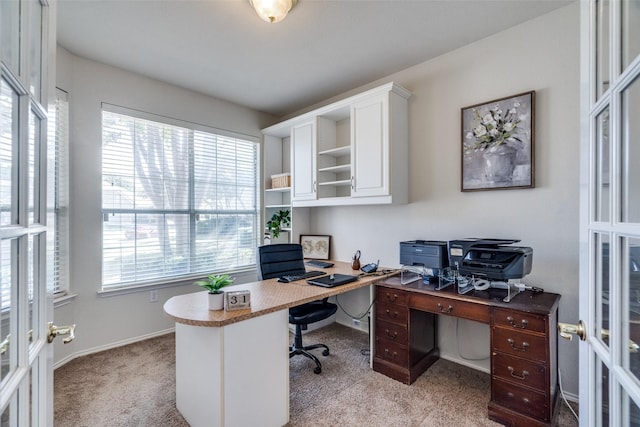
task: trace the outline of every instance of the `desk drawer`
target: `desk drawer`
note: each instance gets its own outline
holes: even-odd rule
[[[515,383],[537,389],[544,393],[546,388],[547,380],[547,370],[546,365],[525,359],[510,356],[500,353],[493,352],[493,356],[491,364],[493,376],[508,380]]]
[[[386,361],[406,368],[408,365],[408,351],[406,347],[398,344],[398,343],[376,337],[376,344],[375,355],[380,358]]]
[[[381,286],[376,286],[376,301],[379,302],[404,306],[406,307],[408,302],[408,296],[407,292],[395,289],[385,287]]]
[[[380,320],[391,322],[402,325],[406,325],[408,318],[408,311],[409,311],[407,307],[400,306],[393,304],[389,304],[381,302],[376,302],[375,306],[376,318]]]
[[[546,421],[550,421],[549,400],[545,394],[537,392],[497,379],[493,379],[492,384],[492,401],[512,410],[540,420]]]
[[[493,324],[512,328],[543,333],[546,333],[546,317],[527,313],[519,312],[507,309],[499,308],[495,308],[493,312]]]
[[[376,336],[389,341],[404,344],[406,345],[408,341],[408,334],[407,327],[405,326],[377,319],[375,332]]]
[[[423,294],[411,294],[409,298],[409,307],[438,314],[445,314],[486,323],[490,323],[490,310],[488,305],[473,303],[447,298]]]
[[[546,356],[548,345],[548,338],[543,335],[537,335],[521,332],[511,329],[506,329],[502,327],[492,327],[492,350],[528,359],[539,361],[544,363],[548,360]]]

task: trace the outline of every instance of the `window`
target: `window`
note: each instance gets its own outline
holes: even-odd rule
[[[254,266],[259,224],[257,164],[258,156],[257,140],[191,124],[104,104],[103,108],[102,191],[103,235],[103,290],[146,284],[208,273],[236,270]]]
[[[54,128],[49,132],[54,136],[49,140],[53,142],[53,147],[48,149],[48,169],[51,177],[48,181],[47,200],[47,213],[49,217],[47,223],[53,226],[53,231],[47,241],[49,255],[47,259],[47,282],[53,286],[54,294],[61,295],[68,291],[69,278],[68,245],[69,228],[68,223],[68,171],[69,109],[68,94],[57,88],[55,112],[50,123]]]

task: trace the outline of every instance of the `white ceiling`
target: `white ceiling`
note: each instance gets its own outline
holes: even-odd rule
[[[569,4],[570,0],[300,0],[284,21],[273,25],[262,21],[245,0],[58,0],[58,43],[76,55],[102,62],[261,111],[282,116],[419,63]]]

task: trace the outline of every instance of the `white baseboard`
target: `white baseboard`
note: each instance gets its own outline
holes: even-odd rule
[[[119,347],[141,341],[175,332],[175,328],[168,329],[148,334],[128,339],[100,346],[73,353],[54,363],[54,370],[79,357]]]

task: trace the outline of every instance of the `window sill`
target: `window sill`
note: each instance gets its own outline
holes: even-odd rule
[[[109,289],[104,289],[97,292],[97,295],[102,298],[129,294],[143,292],[156,289],[193,285],[194,281],[202,279],[207,276],[205,274],[185,278],[181,278],[174,281],[167,281],[133,285],[129,286],[125,286]],[[249,281],[254,281],[256,276],[256,268],[247,268],[249,269],[238,270],[227,273],[231,275],[243,277],[252,275],[253,279]]]
[[[59,296],[54,296],[54,309],[59,308],[61,307],[69,304],[75,300],[77,296],[77,294],[68,294],[66,293]]]

